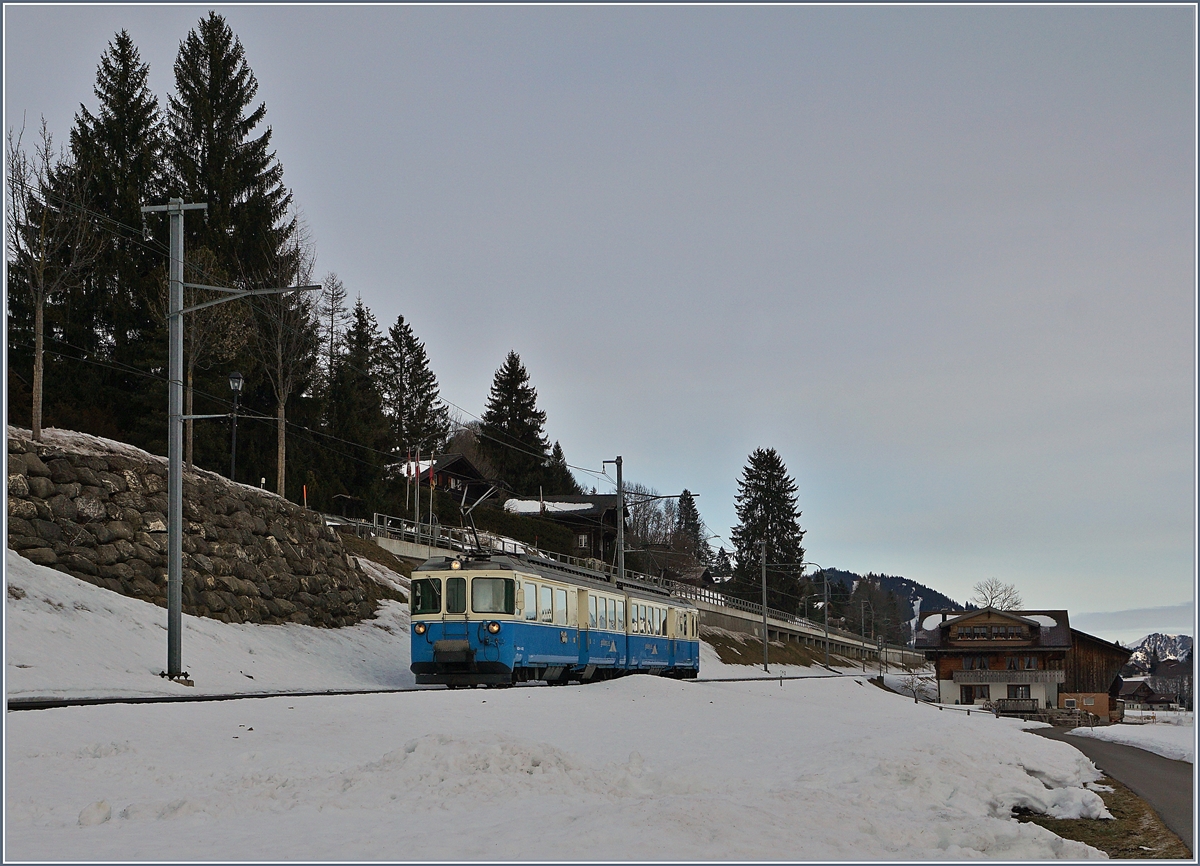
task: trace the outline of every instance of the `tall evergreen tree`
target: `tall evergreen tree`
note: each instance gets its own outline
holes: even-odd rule
[[[384,414],[379,364],[381,337],[376,320],[360,297],[352,310],[350,326],[344,336],[344,350],[337,360],[329,396],[331,422],[329,431],[341,441],[335,446],[344,452],[336,482],[333,486],[343,492],[368,500],[377,496],[389,443],[389,424]]]
[[[567,463],[564,452],[559,442],[556,440],[551,450],[549,464],[544,470],[543,492],[548,495],[575,495],[582,494],[582,489],[573,475]]]
[[[694,496],[685,487],[679,499],[676,533],[682,550],[703,565],[712,565],[712,553],[707,542],[705,527],[697,509]]]
[[[265,103],[254,104],[259,85],[245,58],[245,50],[222,16],[212,11],[182,41],[174,66],[176,93],[168,98],[168,152],[171,174],[171,191],[190,201],[208,202],[207,218],[185,221],[189,245],[202,245],[214,251],[220,264],[242,281],[259,284],[278,275],[277,258],[284,253],[297,226],[289,211],[293,196],[283,185],[283,167],[270,147],[272,131],[269,126],[253,136],[267,116]]]
[[[436,377],[430,367],[424,346],[401,314],[389,330],[381,352],[381,379],[383,387],[384,411],[390,421],[393,448],[398,455],[419,451],[424,456],[443,450],[451,434],[448,407],[441,401]]]
[[[738,483],[738,492],[735,499],[739,525],[733,529],[731,538],[736,562],[732,590],[745,599],[761,598],[760,541],[766,539],[768,605],[790,612],[797,610],[800,585],[797,569],[772,569],[769,564],[797,564],[802,562],[805,553],[802,543],[804,532],[799,525],[800,512],[796,507],[798,488],[775,449],[759,449],[752,453]]]
[[[545,477],[543,464],[547,462],[548,441],[544,432],[546,414],[537,408],[537,392],[530,383],[528,374],[515,351],[510,351],[500,369],[496,372],[480,427],[480,450],[495,469],[499,479],[520,495],[536,494]]]
[[[75,380],[87,391],[79,402],[93,404],[112,417],[116,435],[143,446],[164,438],[166,409],[162,387],[125,370],[144,370],[164,367],[167,349],[165,322],[158,312],[164,256],[130,229],[143,223],[140,206],[161,200],[164,189],[162,162],[165,134],[159,103],[148,85],[149,65],[143,62],[128,32],[122,29],[111,41],[99,61],[94,88],[98,104],[95,114],[81,104],[70,135],[70,148],[85,180],[90,209],[108,218],[99,227],[107,239],[79,294],[81,303],[73,313],[79,327],[67,334],[66,341],[111,363],[94,379],[81,374]],[[165,239],[165,220],[146,223],[161,239]]]

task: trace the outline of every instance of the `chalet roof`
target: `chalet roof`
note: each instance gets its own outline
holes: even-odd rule
[[[617,494],[607,494],[585,495],[552,495],[539,498],[511,497],[504,502],[504,509],[511,513],[540,515],[550,519],[572,522],[582,520],[591,523],[598,522],[604,515],[617,509],[619,500]],[[543,503],[547,506],[544,515],[542,507]]]
[[[945,617],[944,621],[936,622],[932,628],[918,630],[915,639],[915,649],[940,649],[944,644],[944,635],[948,635],[950,626],[984,614],[994,614],[1037,629],[1036,647],[1047,648],[1070,648],[1072,644],[1072,630],[1069,625],[1068,612],[1064,610],[1038,610],[1004,611],[986,607],[969,611],[933,611],[921,613],[922,623],[930,617],[941,615]],[[1043,624],[1039,619],[1049,619],[1054,625]]]
[[[1131,681],[1126,681],[1122,682],[1120,693],[1121,697],[1131,696],[1136,694],[1140,691],[1150,694],[1154,694],[1153,690],[1142,680],[1135,680]]]
[[[466,456],[460,453],[446,453],[435,456],[432,469],[436,473],[443,472],[449,475],[469,480],[485,480],[484,475]]]

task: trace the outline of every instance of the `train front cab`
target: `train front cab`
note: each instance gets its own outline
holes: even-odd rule
[[[444,684],[449,686],[512,684],[516,641],[518,586],[514,574],[489,563],[444,558],[429,561],[413,571],[410,600],[411,630],[411,668],[418,684]]]

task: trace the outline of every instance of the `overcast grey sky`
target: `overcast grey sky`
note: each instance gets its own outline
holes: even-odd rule
[[[425,342],[446,399],[479,415],[493,375],[509,348],[521,354],[570,463],[594,468],[621,453],[628,477],[667,492],[695,491],[704,520],[728,542],[737,480],[752,448],[776,447],[798,483],[809,558],[826,566],[906,575],[963,601],[976,581],[993,576],[1018,584],[1029,606],[1104,611],[1174,605],[1193,600],[1195,508],[1195,21],[1192,7],[563,7],[9,6],[5,8],[5,124],[43,115],[64,142],[79,102],[94,108],[95,63],[116,30],[126,27],[151,67],[151,84],[165,105],[179,41],[209,7],[222,12],[246,47],[288,183],[316,238],[320,273],[335,270],[386,327],[402,312]]]

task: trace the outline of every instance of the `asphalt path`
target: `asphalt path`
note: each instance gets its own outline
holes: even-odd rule
[[[1187,762],[1168,759],[1140,748],[1086,737],[1069,736],[1065,730],[1054,728],[1036,728],[1030,732],[1049,738],[1066,742],[1085,754],[1100,769],[1111,777],[1119,781],[1152,806],[1169,829],[1176,833],[1193,852],[1193,806],[1194,798],[1193,765]]]

